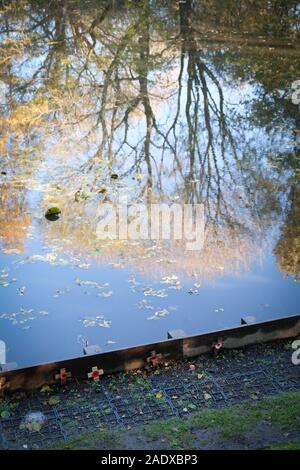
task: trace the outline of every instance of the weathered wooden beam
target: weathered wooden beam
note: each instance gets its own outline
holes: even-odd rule
[[[57,375],[62,368],[71,373],[71,378],[86,379],[93,368],[103,369],[105,374],[142,368],[148,365],[148,359],[153,351],[162,358],[162,362],[196,356],[213,350],[216,341],[221,340],[223,349],[233,349],[256,343],[264,343],[278,339],[291,338],[300,335],[300,315],[286,317],[252,324],[248,324],[229,329],[214,331],[203,334],[180,338],[165,340],[160,342],[91,355],[84,355],[80,357],[23,368],[0,373],[0,385],[1,391],[12,391],[20,389],[35,389],[40,387],[44,384],[50,384],[55,382]]]

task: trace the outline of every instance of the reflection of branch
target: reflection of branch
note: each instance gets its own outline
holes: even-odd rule
[[[160,42],[160,47],[150,48],[150,32],[151,14],[150,2],[144,2],[134,10],[134,21],[129,19],[124,33],[111,34],[112,24],[105,21],[113,2],[107,2],[96,10],[95,18],[87,17],[87,26],[71,11],[68,2],[59,2],[60,9],[49,7],[49,14],[37,8],[37,13],[26,20],[31,26],[30,33],[33,38],[41,30],[47,44],[37,68],[26,83],[20,79],[15,90],[24,94],[24,102],[29,91],[58,94],[71,118],[62,120],[65,127],[85,122],[89,127],[80,138],[81,142],[101,133],[93,154],[77,171],[93,171],[92,177],[97,175],[96,163],[105,159],[110,165],[126,153],[126,167],[120,176],[128,176],[146,166],[147,180],[144,191],[157,189],[162,194],[164,190],[164,175],[168,172],[168,189],[174,181],[171,191],[178,192],[189,202],[205,201],[209,218],[217,222],[222,218],[230,221],[233,210],[227,199],[228,180],[234,183],[234,172],[231,166],[237,159],[236,143],[229,124],[221,82],[209,63],[204,62],[196,42],[191,24],[193,1],[187,0],[179,5],[180,35],[173,44],[156,38],[152,41],[155,46]],[[174,100],[176,108],[165,124],[161,123],[153,104],[157,94],[151,93],[150,81],[160,65],[163,71],[172,62],[169,57],[164,61],[164,56],[174,45],[181,44],[177,80],[177,96]],[[135,111],[142,112],[145,125],[142,137],[131,131],[130,118]],[[173,104],[173,97],[170,93],[162,99]],[[49,80],[40,87],[38,81],[41,76]],[[72,103],[73,90],[75,98],[79,97],[79,104]],[[71,46],[73,63],[69,60]],[[32,65],[29,58],[27,66]]]
[[[86,162],[82,167],[82,169],[89,168],[87,169],[91,170],[95,163],[96,159],[103,157],[104,149],[106,144],[108,140],[108,133],[106,123],[106,114],[107,102],[109,94],[109,87],[112,81],[113,74],[117,69],[121,59],[123,53],[127,46],[129,41],[134,35],[138,26],[138,22],[134,23],[136,24],[130,26],[120,42],[118,46],[115,54],[113,59],[110,64],[105,74],[102,88],[100,108],[98,112],[98,117],[96,125],[101,123],[102,135],[102,139],[100,144],[95,155]]]

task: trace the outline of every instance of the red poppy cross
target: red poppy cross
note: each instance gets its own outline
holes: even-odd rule
[[[92,367],[92,371],[88,373],[88,378],[91,378],[95,382],[99,381],[101,375],[105,374],[104,373],[103,369],[98,369],[98,367],[96,366],[94,367]]]
[[[216,342],[215,342],[213,346],[214,350],[214,355],[218,355],[223,346],[223,340],[222,338],[218,338]]]
[[[155,350],[153,351],[151,351],[150,357],[147,358],[147,362],[151,364],[154,368],[158,367],[162,360],[162,354],[157,354]]]
[[[61,385],[65,385],[67,383],[67,379],[71,377],[71,372],[67,372],[66,369],[67,368],[61,368],[58,374],[55,375],[55,380],[60,380]]]

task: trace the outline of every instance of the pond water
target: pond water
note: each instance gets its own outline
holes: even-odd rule
[[[168,330],[182,329],[191,334],[240,325],[241,316],[251,315],[260,320],[300,313],[300,226],[299,106],[292,99],[292,83],[300,77],[297,2],[260,2],[249,9],[249,2],[201,2],[143,1],[139,2],[47,1],[3,2],[0,24],[0,337],[7,345],[7,361],[15,361],[21,366],[81,355],[83,342],[99,345],[103,351],[166,339]],[[182,240],[102,240],[97,235],[97,211],[101,204],[114,202],[125,195],[130,203],[203,204],[205,217],[205,235],[202,250],[188,251]],[[60,217],[56,221],[45,219],[46,209],[54,206],[61,208]]]

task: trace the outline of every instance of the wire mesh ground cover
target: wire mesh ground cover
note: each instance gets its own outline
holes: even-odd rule
[[[0,409],[6,409],[5,418],[0,420],[0,447],[5,448],[45,448],[60,440],[64,440],[83,431],[92,431],[119,427],[128,428],[145,424],[152,421],[172,417],[181,417],[202,409],[221,407],[246,401],[254,401],[266,396],[283,392],[300,390],[300,366],[293,365],[291,361],[291,342],[282,341],[265,346],[252,346],[242,350],[225,352],[220,358],[214,359],[208,356],[200,356],[191,362],[184,361],[162,366],[159,370],[138,371],[102,377],[99,383],[84,381],[71,383],[64,387],[55,386],[44,393],[36,392],[29,394],[14,394],[9,400],[0,401]],[[33,431],[24,426],[24,417],[30,412],[42,412],[45,420],[39,431]],[[190,370],[191,363],[195,366],[195,370]]]

